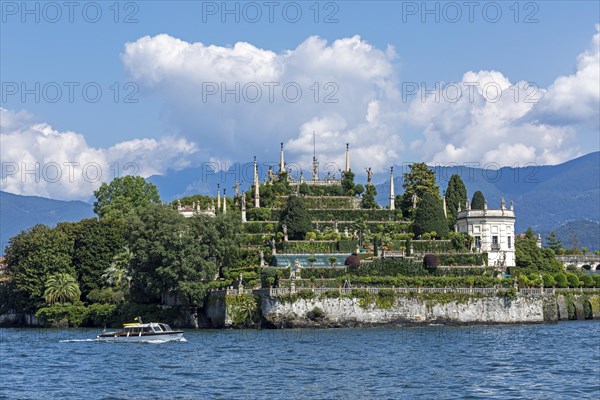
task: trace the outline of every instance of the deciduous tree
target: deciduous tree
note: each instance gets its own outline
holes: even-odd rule
[[[128,175],[123,177],[117,177],[108,184],[104,183],[94,193],[96,200],[94,203],[94,211],[100,218],[113,217],[122,218],[136,208],[148,206],[148,205],[160,203],[160,198],[156,186],[151,183],[147,182],[140,176],[132,176]]]
[[[132,279],[130,292],[133,300],[140,303],[164,303],[167,297],[173,296],[188,306],[201,306],[206,295],[209,281],[214,278],[216,270],[215,261],[210,259],[209,247],[218,236],[211,227],[208,217],[201,217],[209,232],[198,232],[191,227],[187,220],[176,211],[167,206],[151,204],[131,215],[128,220],[129,229],[127,234],[129,245],[133,254],[130,264]],[[203,234],[210,237],[198,237]]]
[[[441,199],[438,186],[437,186],[434,172],[424,163],[414,163],[409,165],[410,171],[403,174],[403,187],[405,191],[401,198],[400,204],[399,205],[405,217],[414,217],[413,202],[413,195],[416,195],[419,201],[421,200],[425,193],[429,193],[435,197]]]
[[[45,283],[51,275],[66,273],[74,275],[75,271],[72,265],[73,239],[62,230],[55,228],[50,228],[44,225],[37,225],[32,228],[22,232],[10,239],[9,245],[6,249],[5,254],[10,279],[9,284],[9,290],[20,308],[27,311],[34,311],[45,303],[44,299]]]

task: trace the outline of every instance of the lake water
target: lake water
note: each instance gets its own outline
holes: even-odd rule
[[[187,342],[110,344],[93,341],[98,330],[0,329],[0,397],[10,399],[280,399],[405,399],[420,398],[451,399],[463,398],[478,399],[596,399],[600,397],[600,321],[571,321],[554,324],[532,325],[450,327],[444,326],[316,330],[254,330],[186,331]]]

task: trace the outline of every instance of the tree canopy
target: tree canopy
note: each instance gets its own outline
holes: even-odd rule
[[[459,205],[464,210],[466,206],[467,198],[467,191],[464,183],[459,174],[453,174],[450,179],[445,194],[446,204],[448,216],[448,221],[449,229],[452,230],[456,222]]]
[[[312,231],[312,223],[308,211],[302,198],[298,196],[291,195],[288,198],[285,206],[281,213],[279,224],[279,230],[283,232],[283,226],[285,225],[287,229],[289,239],[296,240],[303,240],[307,232]]]
[[[562,271],[562,263],[556,259],[554,251],[550,248],[540,248],[537,244],[537,239],[532,229],[530,227],[523,238],[517,238],[515,242],[515,249],[516,265],[526,270],[537,272],[539,271],[543,272],[556,273]]]
[[[374,185],[370,184],[369,183],[366,187],[365,195],[364,193],[362,199],[361,203],[361,207],[365,209],[374,209],[379,208],[379,206],[375,199],[376,194],[377,196],[377,191]]]
[[[150,204],[155,204],[160,203],[160,198],[156,186],[151,183],[147,182],[140,176],[132,176],[128,175],[123,177],[117,177],[108,184],[104,183],[94,193],[96,200],[94,203],[94,211],[100,218],[117,217],[115,218],[124,217],[136,208],[148,206]]]
[[[480,191],[476,191],[473,196],[471,202],[471,209],[478,210],[483,210],[485,205],[485,199],[483,193]]]
[[[9,245],[6,249],[5,256],[8,267],[10,289],[14,296],[17,304],[24,310],[32,311],[45,303],[44,294],[46,281],[53,275],[63,273],[74,275],[75,273],[71,260],[73,252],[73,239],[61,228],[50,228],[44,225],[37,225],[32,228],[22,232],[10,239]]]
[[[444,214],[441,200],[428,192],[425,192],[419,202],[416,211],[413,227],[413,231],[416,237],[418,237],[426,233],[435,232],[437,237],[446,237],[448,234],[448,226],[446,218]]]
[[[164,303],[170,298],[175,298],[189,306],[201,306],[208,289],[208,282],[214,278],[216,270],[215,261],[210,259],[210,247],[217,238],[214,227],[203,215],[193,219],[206,219],[204,224],[195,224],[192,228],[186,219],[170,207],[159,205],[150,205],[129,216],[127,237],[133,255],[130,262],[131,284],[131,298],[138,303]]]
[[[441,199],[438,186],[437,186],[434,172],[424,163],[414,163],[409,165],[410,171],[403,174],[403,187],[405,191],[401,198],[400,204],[399,205],[402,212],[405,217],[414,217],[413,202],[413,195],[416,195],[419,201],[421,200],[425,193],[429,193],[436,198]]]
[[[556,231],[552,231],[549,237],[546,238],[546,246],[551,249],[556,253],[554,254],[559,254],[564,252],[564,249],[561,241],[557,238],[557,234]]]

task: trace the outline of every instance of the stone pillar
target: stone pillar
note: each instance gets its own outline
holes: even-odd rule
[[[257,208],[261,207],[260,206],[260,195],[259,188],[258,171],[256,157],[255,155],[254,160],[254,192],[255,197],[254,202],[255,202],[254,206]]]
[[[393,165],[390,170],[390,190],[389,205],[389,209],[391,210],[395,210],[395,197],[394,188],[394,184]]]
[[[350,170],[349,145],[349,143],[346,143],[346,150],[345,167],[345,172],[349,172]]]
[[[246,207],[246,198],[245,193],[242,193],[241,204],[241,215],[242,223],[243,223],[247,222]]]
[[[218,191],[217,198],[217,210],[220,210],[221,208],[221,197],[220,184],[218,184],[217,187]]]
[[[281,143],[280,154],[279,172],[282,173],[282,172],[286,172],[285,168],[284,157],[284,143]]]
[[[226,193],[226,189],[224,189],[223,192],[223,214],[226,214],[227,210]]]
[[[443,196],[442,195],[443,205],[443,211],[446,218],[447,218],[447,206],[445,196],[445,192]]]

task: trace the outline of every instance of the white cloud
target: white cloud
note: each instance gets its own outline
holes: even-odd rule
[[[571,75],[558,77],[549,88],[534,113],[533,117],[546,119],[564,124],[573,123],[585,123],[592,122],[597,128],[599,119],[598,114],[600,107],[600,25],[596,25],[596,33],[589,48],[578,56],[576,72]]]
[[[390,118],[395,118],[392,104],[399,96],[393,64],[394,49],[379,50],[357,36],[337,40],[331,43],[316,36],[309,37],[294,49],[276,53],[258,48],[248,43],[238,43],[231,47],[212,46],[201,43],[189,43],[164,34],[152,37],[146,36],[126,45],[122,57],[126,70],[143,88],[159,92],[164,95],[170,123],[195,141],[205,143],[211,154],[245,161],[256,155],[264,162],[277,161],[263,158],[275,156],[279,142],[287,142],[287,159],[301,161],[304,168],[309,168],[313,152],[312,133],[316,131],[319,159],[335,162],[342,161],[346,142],[352,143],[353,162],[364,161],[375,168],[386,168],[398,160],[399,151],[403,146],[399,133],[392,128]],[[260,88],[262,96],[253,103],[256,87]],[[297,101],[292,101],[298,87],[302,92]],[[240,95],[225,94],[223,89],[232,90]],[[209,90],[218,90],[211,95]]]
[[[513,82],[500,71],[468,71],[438,99],[420,94],[407,104],[401,101],[400,86],[393,62],[396,56],[393,46],[381,51],[356,35],[329,43],[318,36],[310,37],[293,49],[277,53],[242,42],[226,47],[186,42],[168,35],[147,36],[126,44],[122,57],[126,70],[143,88],[155,91],[165,96],[165,106],[171,126],[195,141],[203,143],[211,155],[247,161],[252,155],[277,161],[276,152],[280,141],[286,142],[286,160],[299,162],[306,169],[310,168],[313,150],[313,132],[317,133],[317,151],[319,160],[343,165],[345,142],[351,143],[351,164],[358,173],[369,165],[379,172],[407,158],[402,134],[408,130],[420,130],[422,134],[410,141],[409,152],[428,162],[493,162],[504,166],[519,163],[558,163],[578,155],[577,128],[556,120],[598,121],[598,46],[600,34],[596,33],[591,48],[579,55],[576,74],[557,78],[549,88],[539,88],[526,82]],[[286,101],[280,88],[292,82],[302,89],[302,97],[296,102]],[[248,84],[262,87],[262,97],[256,102],[249,102],[243,88]],[[266,85],[268,81],[278,83],[270,100]],[[221,96],[224,88],[234,91],[239,82],[239,100],[232,93]],[[215,94],[207,94],[205,85],[214,85]],[[463,96],[455,101],[456,93],[457,88]]]
[[[295,48],[278,53],[243,42],[227,47],[188,42],[166,35],[146,36],[125,45],[122,60],[127,71],[140,87],[143,94],[153,93],[161,97],[169,131],[178,134],[157,139],[137,139],[125,141],[106,148],[95,148],[88,145],[83,134],[69,131],[60,132],[38,121],[25,111],[18,112],[1,109],[0,123],[3,167],[1,189],[20,194],[39,195],[62,199],[87,199],[100,182],[130,171],[146,176],[189,166],[193,159],[249,161],[254,154],[262,162],[277,162],[278,142],[286,142],[286,161],[299,163],[308,175],[313,153],[313,132],[317,133],[317,155],[322,169],[321,177],[344,166],[345,143],[350,143],[352,169],[361,175],[368,166],[379,172],[387,172],[390,165],[419,159],[429,163],[474,162],[510,165],[532,162],[555,164],[579,155],[578,143],[586,125],[597,135],[600,97],[599,59],[600,31],[598,26],[591,46],[578,57],[575,73],[559,77],[547,88],[538,88],[523,82],[513,82],[499,70],[467,71],[459,81],[437,97],[420,93],[408,103],[402,101],[399,78],[396,74],[394,48],[378,49],[358,36],[339,39],[329,43],[318,36],[309,37]],[[96,163],[102,172],[101,180],[81,178],[86,166]],[[63,176],[56,182],[52,182],[52,163],[59,164]],[[36,161],[41,164],[36,183],[34,174],[26,174],[23,167],[31,169]],[[65,163],[75,163],[72,183]],[[128,162],[137,167],[123,171]],[[456,98],[456,90],[461,90],[462,97]],[[302,94],[293,100],[299,87]],[[408,139],[406,134],[420,133]]]
[[[132,173],[145,177],[163,173],[169,168],[179,169],[187,166],[191,155],[197,151],[196,145],[182,138],[166,137],[159,140],[151,139],[136,139],[118,143],[107,149],[90,147],[87,143],[83,134],[70,131],[60,132],[45,123],[34,122],[33,117],[25,111],[17,112],[0,108],[1,121],[0,130],[0,152],[2,163],[1,190],[22,195],[34,195],[59,199],[78,199],[87,200],[102,182],[109,181],[116,176]]]
[[[415,140],[411,143],[411,149],[421,155],[427,162],[444,164],[454,162],[463,163],[467,162],[494,163],[502,166],[523,165],[530,162],[542,164],[556,164],[567,160],[579,154],[574,127],[557,125],[547,120],[530,118],[552,89],[545,90],[525,82],[512,83],[502,73],[495,71],[466,72],[459,84],[463,95],[458,101],[454,102],[454,93],[444,95],[444,89],[440,90],[438,102],[431,94],[423,99],[420,95],[411,102],[406,118],[417,126],[423,126],[423,138]]]

